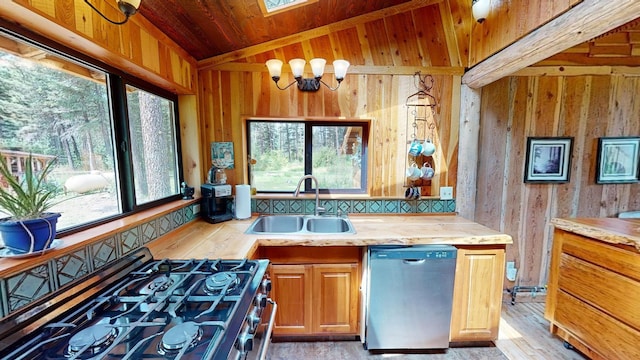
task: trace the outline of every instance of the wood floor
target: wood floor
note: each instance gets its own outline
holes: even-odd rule
[[[496,347],[470,348],[453,348],[443,352],[436,352],[425,354],[372,354],[364,350],[359,341],[313,342],[296,342],[272,343],[268,359],[273,360],[350,360],[395,359],[461,360],[503,360],[507,359],[518,360],[583,360],[588,359],[577,352],[565,348],[562,341],[550,334],[548,322],[543,318],[544,308],[544,303],[537,302],[519,302],[513,305],[505,301],[503,305],[499,339],[495,342]]]
[[[538,360],[542,359],[557,360],[581,360],[588,359],[576,351],[565,348],[562,340],[551,335],[549,331],[549,322],[543,317],[545,304],[540,302],[519,302],[513,305],[503,302],[499,338],[495,343],[507,358],[514,360]]]

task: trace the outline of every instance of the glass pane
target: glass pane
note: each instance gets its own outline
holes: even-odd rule
[[[58,186],[62,189],[56,199],[59,203],[49,210],[62,213],[58,221],[58,230],[94,221],[120,213],[119,201],[116,177],[110,116],[105,73],[76,63],[17,40],[0,34],[0,118],[0,148],[1,160],[11,163],[16,177],[22,176],[26,157],[32,152],[38,167],[57,159],[52,174],[47,180],[51,186]]]
[[[249,147],[249,155],[255,162],[250,171],[251,176],[250,183],[259,191],[270,191],[293,192],[299,180],[304,174],[304,124],[292,122],[249,122],[249,132],[250,136]]]
[[[314,126],[312,132],[313,136],[312,143],[312,173],[318,180],[320,189],[361,189],[362,147],[363,126],[333,126]]]
[[[127,85],[127,101],[130,127],[132,160],[134,169],[134,179],[137,205],[168,197],[179,193],[179,185],[176,138],[175,134],[174,105],[172,101]]]
[[[263,0],[263,1],[268,12],[270,12],[287,7],[293,5],[303,3],[307,1],[308,0]]]

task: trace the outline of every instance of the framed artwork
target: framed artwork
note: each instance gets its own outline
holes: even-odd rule
[[[211,142],[211,153],[212,165],[218,168],[223,168],[234,169],[234,155],[233,142]]]
[[[525,166],[524,183],[563,183],[569,181],[570,175],[573,137],[527,137],[527,148]]]
[[[600,184],[615,183],[637,183],[640,179],[639,165],[640,153],[640,137],[601,137],[598,141],[596,176],[596,183]]]

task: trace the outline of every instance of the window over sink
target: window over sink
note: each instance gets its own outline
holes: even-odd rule
[[[57,204],[50,211],[63,213],[58,222],[59,233],[75,231],[159,204],[180,198],[181,171],[177,124],[177,96],[167,92],[47,40],[37,42],[31,38],[0,28],[0,160],[10,163],[16,177],[23,176],[24,161],[30,153],[43,165],[55,159],[54,170],[48,180],[52,186],[64,187],[56,198]],[[7,216],[0,211],[0,218]]]
[[[251,185],[260,193],[293,193],[300,178],[307,174],[314,175],[318,180],[321,193],[366,193],[367,140],[369,135],[369,120],[321,120],[295,119],[291,120],[273,119],[248,119],[246,123],[247,143],[247,153],[249,157],[249,177]],[[305,183],[304,192],[315,192],[314,183],[310,181]]]

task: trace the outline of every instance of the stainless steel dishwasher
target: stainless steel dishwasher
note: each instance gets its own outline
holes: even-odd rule
[[[448,349],[457,248],[447,245],[421,245],[406,247],[382,246],[369,246],[368,261],[368,284],[364,348],[371,350],[396,349]]]

